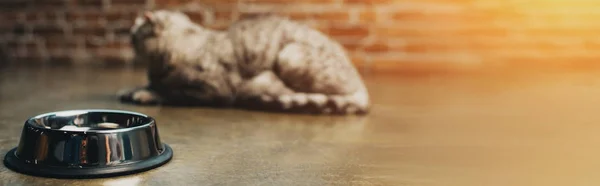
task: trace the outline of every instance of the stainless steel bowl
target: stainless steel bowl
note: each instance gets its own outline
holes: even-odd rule
[[[25,122],[18,147],[9,151],[5,157],[4,162],[7,167],[15,171],[30,175],[61,178],[82,178],[115,176],[135,173],[148,170],[165,164],[171,159],[173,154],[172,150],[168,145],[161,142],[156,122],[153,118],[139,113],[116,110],[70,110],[43,114],[30,118]]]

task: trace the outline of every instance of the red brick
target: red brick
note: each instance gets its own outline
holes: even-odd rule
[[[103,0],[73,0],[72,4],[79,6],[90,7],[102,7],[103,5]]]
[[[65,19],[68,21],[81,20],[89,22],[93,22],[97,21],[101,18],[102,18],[107,14],[96,10],[94,11],[80,11],[66,12],[65,15]],[[117,14],[119,13],[115,13],[113,14]]]
[[[401,50],[410,53],[417,53],[444,52],[455,51],[459,51],[466,48],[463,46],[457,46],[452,44],[454,43],[446,43],[442,41],[435,43],[430,43],[408,42],[403,46],[396,49]]]
[[[349,56],[352,64],[360,71],[362,71],[364,69],[365,63],[365,59],[364,55],[363,55],[356,53],[350,53]]]
[[[104,37],[96,36],[83,36],[83,44],[84,44],[86,48],[91,49],[89,48],[98,49],[102,49],[102,45],[103,47],[107,42],[107,41]]]
[[[359,48],[361,47],[361,45],[357,43],[342,43],[342,45],[346,50],[350,51],[354,51]]]
[[[30,4],[30,7],[36,10],[45,11],[54,9],[58,8],[62,8],[68,5],[67,1],[61,0],[44,0],[40,1],[35,1]]]
[[[510,34],[510,30],[502,28],[496,28],[486,27],[484,28],[466,29],[453,31],[451,33],[457,36],[473,36],[477,35],[494,36],[506,36]]]
[[[103,47],[103,48],[116,49],[125,49],[131,47],[130,43],[121,41],[110,41],[112,42],[107,42]]]
[[[94,21],[98,20],[98,19],[103,17],[104,13],[103,13],[96,11],[87,11],[82,13],[80,17],[81,18],[84,20],[89,21]]]
[[[297,20],[307,20],[311,19],[313,15],[306,12],[289,12],[284,15],[290,18],[290,19]]]
[[[433,36],[446,35],[448,34],[447,30],[438,28],[439,29],[435,29],[435,26],[431,25],[421,25],[417,26],[409,25],[402,25],[400,26],[376,26],[374,34],[381,37],[422,37]]]
[[[330,26],[328,30],[327,31],[328,34],[335,36],[348,36],[365,37],[369,35],[369,30],[367,26],[365,25],[357,25],[353,26],[349,25],[345,25],[343,26]]]
[[[28,1],[14,0],[10,1],[10,0],[8,1],[0,1],[0,10],[4,11],[5,10],[17,10],[22,9],[27,7],[32,3]]]
[[[391,18],[395,20],[412,20],[427,17],[431,19],[439,19],[444,18],[438,15],[439,16],[433,16],[422,12],[414,11],[397,11],[399,12],[395,12],[391,13]]]
[[[33,28],[33,33],[37,35],[55,35],[64,34],[64,29],[58,25],[54,24],[51,24],[47,25],[35,25]]]
[[[73,28],[73,35],[84,36],[105,36],[105,35],[107,32],[105,28],[101,27],[75,27],[77,28]]]
[[[202,12],[186,12],[186,15],[193,21],[198,23],[202,23],[204,20],[204,16]]]
[[[369,52],[386,52],[390,50],[390,48],[387,43],[380,41],[378,41],[364,46],[363,49],[364,51]]]
[[[48,24],[52,24],[56,23],[59,19],[59,15],[57,12],[53,12],[52,11],[48,12],[42,12],[37,14],[36,17],[40,22]],[[66,14],[67,13],[63,14],[66,15]]]
[[[37,13],[35,12],[27,11],[23,11],[21,15],[23,15],[23,21],[28,22],[32,22],[37,20],[38,18]],[[46,16],[53,18],[55,18],[55,16],[51,15],[47,15],[53,13],[45,13]],[[14,20],[18,19],[16,16],[15,19],[12,20]],[[40,14],[44,14],[44,13],[40,13]]]
[[[306,24],[309,26],[312,28],[313,28],[319,31],[324,34],[329,35],[328,31],[329,29],[330,28],[326,25],[323,24],[311,25]]]
[[[146,1],[147,0],[112,0],[111,2],[111,6],[114,5],[145,5]]]
[[[12,25],[6,25],[0,24],[0,36],[3,35],[12,33],[13,31]]]
[[[11,11],[0,11],[0,17],[2,20],[13,21],[17,19],[18,17],[19,12]]]
[[[77,40],[72,38],[66,38],[62,35],[52,35],[44,37],[46,48],[73,48],[77,47]]]
[[[27,34],[28,30],[27,25],[23,24],[17,24],[12,27],[12,33],[16,35],[23,35]]]
[[[337,21],[347,21],[349,18],[349,12],[347,11],[343,11],[339,10],[341,11],[336,11],[316,12],[297,12],[295,11],[291,12],[287,12],[286,15],[295,20],[314,19],[318,20]]]
[[[155,5],[159,6],[160,7],[165,7],[176,6],[184,4],[195,1],[193,0],[155,0]]]
[[[296,0],[246,0],[246,2],[254,3],[277,4],[284,4],[303,3],[319,3],[323,4],[328,3],[334,3],[337,1],[335,0],[304,0],[300,1]]]
[[[389,18],[394,21],[406,21],[419,22],[442,23],[472,23],[477,24],[495,21],[498,16],[487,12],[464,12],[442,11],[437,12],[435,11],[426,11],[417,9],[415,10],[401,10],[389,12]],[[514,20],[519,20],[519,17],[515,17]],[[505,19],[509,17],[501,17]]]
[[[107,12],[101,15],[101,17],[103,17],[108,21],[110,22],[120,20],[125,18],[126,17],[124,12],[120,12],[112,11],[111,12]]]
[[[346,4],[358,4],[365,5],[380,4],[384,4],[391,3],[394,1],[392,0],[343,0],[343,3]]]
[[[121,49],[130,47],[129,43],[125,43],[121,41],[117,40],[113,41],[107,41],[99,43],[94,42],[90,39],[85,40],[85,44],[86,48],[97,49]]]
[[[65,21],[70,22],[74,21],[79,20],[79,18],[81,15],[81,13],[79,12],[66,12],[64,17],[65,19]]]
[[[35,49],[37,48],[37,43],[34,41],[23,41],[19,43],[21,44],[20,45],[23,47],[34,50]]]
[[[112,31],[115,35],[120,36],[128,36],[130,33],[131,25],[125,24],[119,24],[117,25],[113,25],[110,27],[110,31]]]
[[[229,11],[217,11],[213,14],[215,15],[215,20],[231,20],[233,17],[233,12]]]
[[[362,23],[371,23],[377,21],[378,17],[376,12],[374,10],[370,9],[366,9],[359,12],[359,21]]]
[[[10,48],[15,48],[19,47],[20,43],[18,41],[12,40],[7,40],[9,41],[5,41],[4,44],[6,46]]]

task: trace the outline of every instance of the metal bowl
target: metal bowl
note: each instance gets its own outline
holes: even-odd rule
[[[115,176],[136,173],[155,168],[166,163],[171,159],[173,154],[172,150],[168,145],[161,142],[156,122],[153,118],[139,113],[115,110],[71,110],[43,114],[30,118],[25,122],[18,147],[11,150],[5,156],[4,163],[8,168],[21,173],[38,176],[61,178],[82,178]]]

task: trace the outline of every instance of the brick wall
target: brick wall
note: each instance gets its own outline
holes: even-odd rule
[[[422,69],[433,70],[509,65],[518,67],[533,66],[576,66],[600,64],[600,29],[600,1],[594,0],[194,0],[1,0],[0,5],[0,62],[27,63],[42,62],[48,64],[130,64],[133,55],[128,42],[128,30],[136,13],[143,9],[162,8],[177,8],[186,12],[196,21],[210,28],[225,29],[229,23],[249,14],[272,12],[282,14],[315,27],[342,43],[350,52],[355,63],[360,69],[379,72]]]

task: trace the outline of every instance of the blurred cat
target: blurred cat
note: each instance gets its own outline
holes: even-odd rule
[[[150,105],[156,104],[222,107],[236,107],[249,109],[282,112],[323,114],[367,114],[370,106],[368,92],[359,74],[349,59],[342,46],[316,30],[283,17],[268,15],[245,19],[235,22],[225,31],[211,30],[193,22],[183,12],[167,10],[156,10],[146,12],[137,18],[131,30],[131,37],[137,60],[145,60],[148,65],[148,76],[149,84],[132,90],[122,91],[119,95],[122,102]]]

